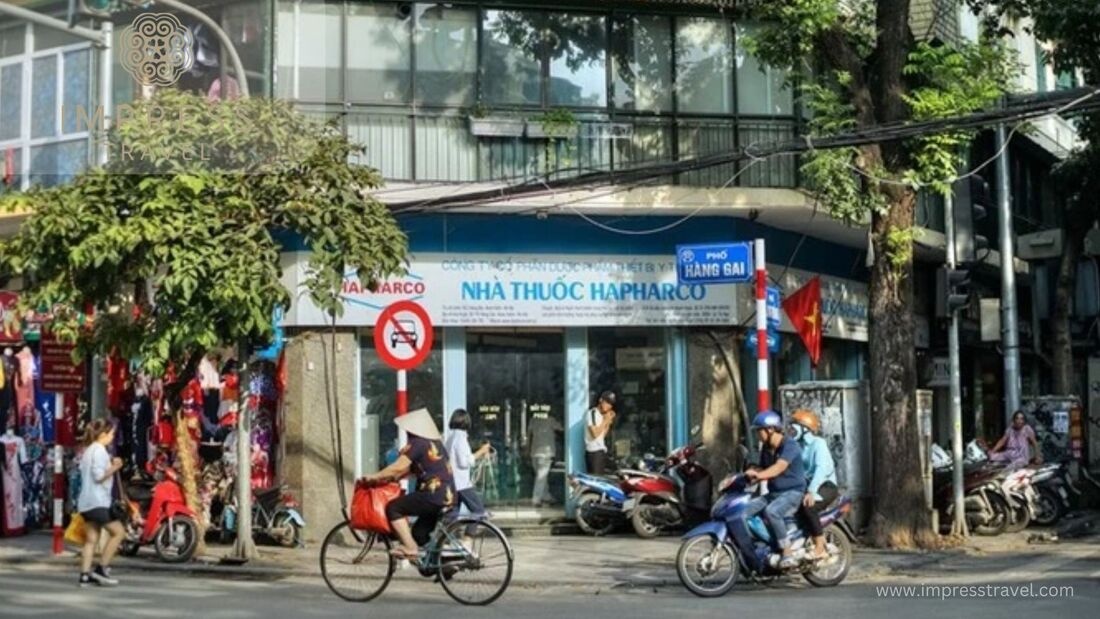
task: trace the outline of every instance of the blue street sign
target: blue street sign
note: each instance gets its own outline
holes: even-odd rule
[[[677,274],[679,283],[686,285],[742,283],[751,282],[754,275],[752,253],[752,244],[748,242],[735,242],[731,243],[698,245],[677,245]]]
[[[774,354],[779,352],[780,339],[777,331],[769,329],[767,335],[769,351]],[[746,340],[746,347],[752,352],[756,352],[758,338],[756,331],[750,331]]]
[[[769,329],[778,329],[781,324],[781,294],[778,288],[768,287],[766,291],[767,322]]]

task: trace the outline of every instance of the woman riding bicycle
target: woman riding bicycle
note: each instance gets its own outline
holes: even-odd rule
[[[364,482],[373,483],[399,480],[412,473],[417,477],[416,491],[391,501],[386,508],[386,516],[402,546],[391,551],[393,555],[416,562],[420,545],[427,542],[443,511],[455,506],[456,494],[454,489],[453,474],[447,453],[442,443],[442,437],[427,409],[419,409],[395,418],[396,425],[408,434],[407,443],[400,451],[396,461],[375,474],[364,477]],[[415,525],[410,527],[408,519],[411,515],[417,518]]]

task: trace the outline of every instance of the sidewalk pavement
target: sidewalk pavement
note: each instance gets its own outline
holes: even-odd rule
[[[576,587],[597,590],[681,586],[675,572],[674,563],[680,540],[675,535],[646,541],[629,534],[596,538],[581,536],[537,537],[522,536],[511,539],[516,559],[512,586],[534,588]],[[233,547],[211,544],[204,555],[190,563],[175,565],[161,562],[146,548],[136,558],[118,557],[116,567],[149,571],[167,571],[261,579],[300,577],[319,577],[319,545],[299,549],[259,546],[260,558],[244,565],[222,564],[222,558],[231,554]],[[1066,544],[1079,541],[1068,537],[1054,540],[1032,531],[989,538],[973,537],[960,547],[939,551],[903,552],[856,547],[849,581],[870,580],[909,575],[961,555],[995,555],[1000,553],[1038,551],[1040,543]],[[69,546],[59,557],[51,554],[52,537],[47,533],[37,533],[18,538],[0,538],[0,564],[35,564],[62,569],[75,569],[77,551]],[[415,570],[405,569],[394,575],[399,580],[420,578]],[[1096,523],[1100,515],[1094,513],[1084,521]],[[1089,533],[1095,541],[1096,526],[1091,524]]]

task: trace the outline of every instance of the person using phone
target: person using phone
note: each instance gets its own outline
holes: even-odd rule
[[[611,391],[605,391],[600,396],[596,405],[586,413],[586,452],[585,456],[587,473],[591,475],[606,475],[607,455],[606,437],[610,430],[616,416],[614,408],[616,401],[615,393]]]

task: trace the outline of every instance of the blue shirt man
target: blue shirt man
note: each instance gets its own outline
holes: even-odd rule
[[[787,534],[786,518],[793,515],[803,499],[806,483],[801,451],[796,441],[786,438],[783,431],[782,417],[772,411],[765,411],[756,415],[752,423],[761,447],[760,468],[747,471],[746,476],[753,481],[767,481],[769,493],[749,501],[742,513],[745,522],[762,512],[764,520],[771,534],[773,550],[782,555],[779,565],[782,569],[791,567],[798,562],[793,557]]]

